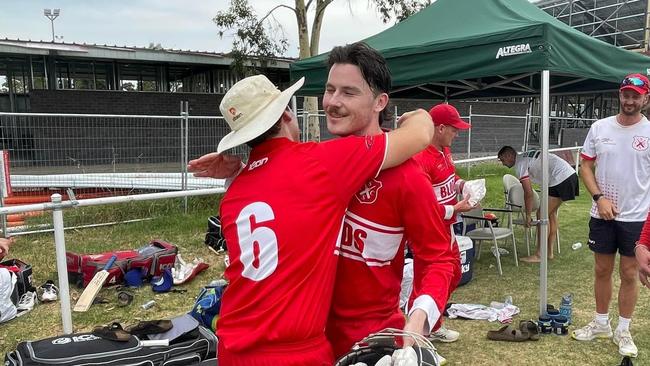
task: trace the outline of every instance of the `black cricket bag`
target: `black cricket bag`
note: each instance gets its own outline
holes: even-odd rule
[[[10,352],[5,355],[5,366],[119,366],[182,366],[217,365],[216,357],[217,339],[215,333],[201,326],[199,326],[175,339],[169,346],[145,346],[137,336],[131,335],[128,341],[124,342],[113,341],[96,336],[91,333],[82,333],[49,338],[43,340],[22,342],[18,344],[16,350]]]
[[[219,253],[223,251],[227,251],[227,247],[225,239],[222,232],[220,216],[212,216],[208,218],[208,229],[205,238],[205,244],[211,249],[217,253]]]

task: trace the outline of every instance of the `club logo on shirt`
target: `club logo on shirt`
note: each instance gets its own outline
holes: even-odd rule
[[[365,204],[371,204],[375,202],[378,196],[378,190],[382,187],[382,183],[374,179],[369,179],[371,180],[367,181],[362,190],[359,191],[355,196],[360,203]]]
[[[649,143],[649,139],[648,137],[640,136],[634,136],[632,145],[635,150],[640,151],[645,151],[648,149]]]

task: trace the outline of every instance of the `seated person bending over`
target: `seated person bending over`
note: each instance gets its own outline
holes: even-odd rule
[[[579,184],[577,175],[573,167],[564,160],[553,154],[549,154],[549,162],[548,215],[549,219],[548,240],[548,258],[553,260],[553,245],[556,239],[557,227],[557,212],[562,202],[573,200],[579,195]],[[524,191],[525,208],[527,225],[530,226],[534,197],[531,181],[536,184],[541,185],[542,172],[541,163],[541,151],[535,150],[529,151],[519,154],[510,146],[504,146],[498,153],[498,158],[505,167],[515,168],[515,172],[521,183]],[[537,263],[541,261],[539,239],[537,234],[537,249],[535,254],[529,257],[520,258],[525,262]],[[540,215],[538,210],[536,216]]]

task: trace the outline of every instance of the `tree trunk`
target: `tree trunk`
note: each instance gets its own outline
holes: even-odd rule
[[[314,19],[312,25],[312,29],[310,47],[310,51],[312,56],[318,55],[319,51],[319,46],[321,30],[323,22],[324,13],[326,8],[333,0],[318,0],[317,2],[315,14]]]
[[[304,59],[316,54],[312,52],[313,48],[309,41],[309,34],[307,20],[307,11],[304,0],[295,0],[296,18],[298,27],[299,47],[299,59]],[[310,116],[305,120],[303,120],[303,124],[307,123],[306,135],[302,137],[303,141],[320,141],[320,128],[319,119],[317,115],[318,111],[318,102],[316,97],[305,97],[303,105],[304,115]],[[320,25],[318,30],[312,30],[312,38],[315,31],[320,33]]]
[[[303,141],[320,141],[320,126],[318,114],[318,99],[315,97],[305,97],[303,107],[305,112],[309,116],[306,123],[308,123],[307,136],[303,136]]]
[[[311,55],[309,44],[309,33],[307,21],[307,11],[304,0],[296,0],[295,3],[296,4],[295,9],[298,30],[299,46],[299,59],[304,59],[310,57]]]

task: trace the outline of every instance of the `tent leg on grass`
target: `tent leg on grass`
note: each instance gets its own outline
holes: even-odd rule
[[[550,72],[544,69],[541,73],[541,87],[540,104],[542,120],[541,136],[540,136],[542,151],[541,157],[542,169],[542,181],[540,205],[540,212],[539,225],[541,225],[539,242],[541,261],[540,266],[539,315],[546,315],[547,299],[547,273],[548,257],[547,253],[548,229],[548,177],[549,123],[549,110]]]

